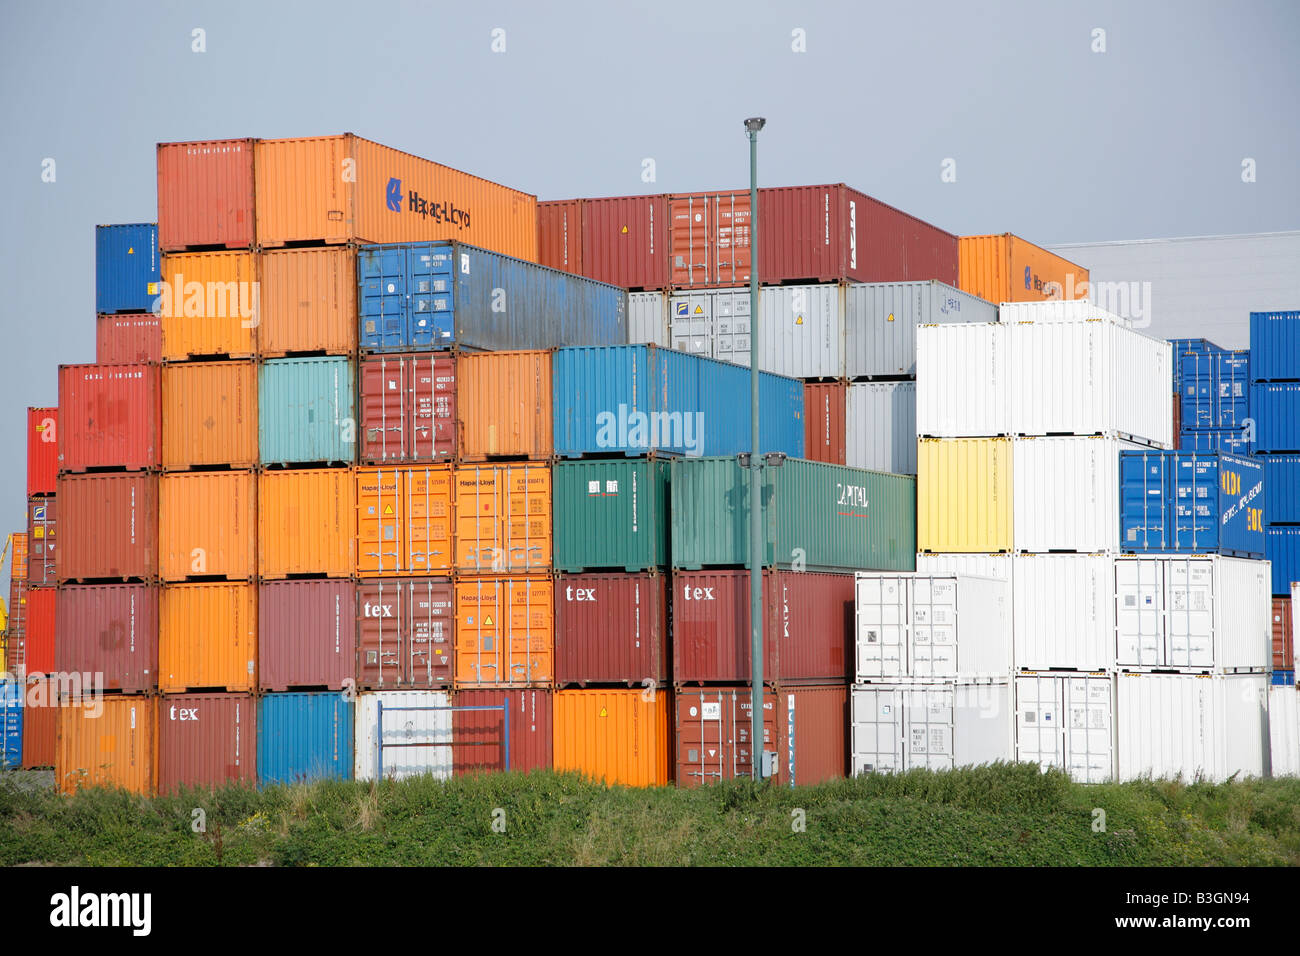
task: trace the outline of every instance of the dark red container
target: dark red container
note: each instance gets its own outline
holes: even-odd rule
[[[58,468],[58,409],[47,407],[28,407],[27,473],[27,497],[54,495]]]
[[[28,558],[27,581],[30,586],[54,586],[57,582],[57,519],[58,505],[56,496],[29,498],[27,512]]]
[[[537,203],[538,252],[538,263],[551,268],[582,275],[582,211],[583,200],[566,200]]]
[[[424,352],[408,354],[363,357],[360,364],[360,399],[362,436],[361,459],[371,463],[450,461],[456,454],[456,373],[454,356],[447,352]]]
[[[555,596],[555,678],[558,685],[623,684],[630,686],[657,686],[670,679],[667,650],[668,630],[667,576],[651,572],[562,574],[557,581]]]
[[[1172,404],[1173,412],[1172,434],[1175,448],[1179,447],[1181,431],[1181,396],[1174,392]]]
[[[509,708],[510,768],[513,772],[549,769],[553,766],[553,691],[538,689],[513,690],[475,689],[456,691],[451,701],[454,707],[496,707],[506,703]],[[456,775],[503,769],[504,761],[502,745],[504,717],[500,711],[457,711],[452,712],[453,728],[453,764]]]
[[[847,730],[848,720],[846,684],[768,688],[764,695],[764,750],[777,752],[776,780],[784,786],[813,784],[845,776],[848,762]],[[751,777],[754,756],[751,693],[747,686],[711,688],[681,688],[674,697],[677,785],[692,788],[729,779]]]
[[[805,455],[807,459],[835,464],[844,465],[846,460],[846,409],[847,385],[843,382],[807,383],[804,388],[805,432]]]
[[[766,570],[763,581],[765,681],[819,683],[846,680],[853,630],[854,575],[850,574]],[[745,570],[673,572],[672,646],[673,678],[676,683],[736,683],[751,679],[749,573]]]
[[[149,313],[98,315],[96,329],[96,362],[103,365],[157,363],[162,362],[162,341],[161,322],[159,316]]]
[[[58,700],[57,683],[47,678],[29,681],[25,684],[22,766],[26,769],[54,767],[57,753],[57,732]]]
[[[59,463],[61,472],[80,472],[96,470],[140,470],[157,467],[161,464],[160,423],[161,407],[160,366],[135,363],[131,365],[64,365],[59,367]]]
[[[1272,597],[1272,646],[1274,670],[1294,670],[1294,642],[1291,597]]]
[[[103,689],[133,693],[146,693],[157,689],[159,617],[159,592],[156,587],[142,584],[88,585],[60,586],[57,597],[56,628],[56,664],[59,672],[102,674]]]
[[[450,687],[454,676],[453,663],[454,587],[450,578],[422,577],[363,581],[357,584],[356,612],[358,651],[358,683],[368,689],[420,689]]]
[[[255,236],[254,179],[254,139],[165,143],[157,146],[158,237],[160,250],[165,252],[207,248],[252,248]]]
[[[748,190],[672,195],[669,199],[671,255],[671,283],[674,288],[736,287],[750,283],[752,257],[752,224],[750,194]],[[762,268],[765,281],[770,270],[764,261]]]
[[[204,787],[220,787],[230,781],[253,785],[256,781],[256,747],[255,702],[252,694],[193,694],[189,695],[165,695],[159,699],[158,722],[158,790],[161,795],[174,794],[181,786]]]
[[[258,620],[259,685],[264,692],[311,688],[343,689],[347,680],[356,678],[356,584],[349,579],[264,581],[259,585]]]
[[[666,288],[670,285],[670,258],[669,207],[667,194],[582,199],[582,245],[581,268],[587,277],[633,290],[656,290]]]
[[[151,473],[61,475],[58,484],[60,523],[60,544],[56,552],[59,581],[102,582],[148,581],[157,578],[158,510],[158,475]]]
[[[24,665],[26,674],[50,674],[56,670],[56,589],[52,587],[31,587],[27,593],[26,649]]]

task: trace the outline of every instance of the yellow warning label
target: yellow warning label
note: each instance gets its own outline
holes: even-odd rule
[[[893,322],[895,321],[895,317],[893,313],[892,312],[888,314],[887,321],[889,322]]]
[[[482,625],[487,627],[494,626],[493,618],[489,615],[490,616],[485,617]]]
[[[620,231],[623,235],[628,233],[628,228],[625,224],[624,226],[622,226]]]
[[[802,315],[798,315],[796,319],[796,325],[802,325],[804,321]]]
[[[694,314],[699,315],[703,313],[702,307],[698,305],[694,309]]]
[[[603,718],[607,716],[607,709],[603,706],[598,716]]]
[[[151,283],[153,282],[147,284],[147,294],[153,295],[158,293],[158,283]]]
[[[44,535],[44,528],[38,526],[33,528],[33,536],[37,538],[42,538]]]
[[[391,515],[394,513],[391,505],[386,505],[384,511],[384,515]]]
[[[134,254],[134,249],[133,247],[129,247],[127,253],[129,255]]]

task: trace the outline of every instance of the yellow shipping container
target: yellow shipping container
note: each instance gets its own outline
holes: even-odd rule
[[[633,786],[662,786],[670,783],[669,694],[665,691],[655,692],[648,701],[642,689],[558,690],[554,698],[554,766],[556,770],[575,770],[594,780]]]
[[[514,573],[549,570],[552,563],[552,514],[551,469],[549,465],[533,463],[473,465],[457,468],[454,475],[455,567],[456,571],[476,573]]]
[[[356,477],[357,525],[357,572],[363,575],[416,575],[450,571],[452,555],[452,472],[449,464],[357,468]]]
[[[456,627],[454,635],[455,687],[513,687],[546,686],[553,682],[554,620],[554,579],[538,575],[505,579],[482,577],[459,578],[455,586]]]
[[[253,583],[215,583],[164,584],[161,591],[159,622],[159,692],[179,693],[191,690],[219,688],[229,692],[251,692],[257,690],[257,585]]]
[[[495,456],[547,459],[552,456],[553,444],[551,357],[548,351],[509,351],[472,354],[462,352],[457,361],[456,374],[458,425],[458,453],[460,461],[483,461]]]
[[[185,362],[163,366],[161,378],[162,400],[162,461],[164,470],[182,470],[198,465],[227,464],[241,468],[253,468],[258,462],[257,365],[251,361],[230,362]]]
[[[257,258],[253,252],[214,251],[208,252],[163,254],[161,258],[162,292],[159,312],[162,334],[162,357],[164,361],[182,361],[199,356],[223,355],[233,358],[252,358],[256,351],[256,330],[260,321]]]
[[[256,546],[256,479],[251,471],[165,473],[159,480],[159,551],[160,575],[163,581],[178,581],[206,575],[223,576],[231,580],[250,580],[257,575]]]
[[[1005,438],[964,438],[960,439],[921,439],[918,443],[917,509],[918,513],[917,546],[923,552],[957,552],[980,553],[1009,552],[1012,548],[1012,442]]]
[[[156,788],[157,728],[157,698],[137,696],[102,697],[89,709],[83,704],[59,706],[56,718],[57,740],[55,763],[55,781],[58,793],[71,794],[83,786],[116,786],[141,795],[151,795]]]
[[[355,472],[352,468],[264,470],[258,476],[258,563],[260,576],[273,579],[307,575],[349,578],[356,570]]]
[[[357,348],[357,252],[354,245],[325,247],[268,251],[260,255],[260,323],[258,329],[258,351],[263,356],[282,356],[292,353],[319,352],[349,356]]]
[[[1050,299],[1085,299],[1088,295],[1089,270],[1010,233],[1001,235],[959,237],[959,285],[962,290],[997,304],[1003,302],[1029,302]]]

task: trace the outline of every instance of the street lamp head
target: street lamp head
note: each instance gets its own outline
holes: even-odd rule
[[[746,130],[751,133],[756,133],[764,127],[766,122],[765,118],[759,117],[753,117],[745,120],[744,123]]]

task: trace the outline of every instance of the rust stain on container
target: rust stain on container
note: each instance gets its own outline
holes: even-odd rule
[[[79,472],[98,470],[141,470],[157,467],[160,462],[161,394],[159,368],[151,365],[64,365],[59,367],[59,403],[58,454],[60,471]]]
[[[641,690],[582,689],[556,691],[554,706],[554,769],[576,771],[593,780],[638,787],[667,785],[672,777],[670,750],[670,694],[656,692],[648,700]]]
[[[218,576],[233,580],[249,580],[257,575],[256,539],[257,508],[255,475],[250,471],[166,473],[159,480],[159,549],[160,577],[167,582],[207,576]]]
[[[190,362],[166,365],[162,370],[162,464],[165,469],[173,470],[213,464],[227,464],[241,468],[253,468],[258,462],[257,365],[250,361],[231,362]]]
[[[553,449],[551,357],[548,351],[509,351],[459,355],[457,367],[458,406],[458,453],[461,461],[484,461],[497,456],[513,458],[548,459]]]
[[[157,146],[158,235],[160,250],[167,251],[206,246],[222,246],[230,248],[250,248],[254,242],[254,147],[252,138],[216,141],[164,143]]]
[[[355,245],[338,247],[273,250],[260,255],[260,324],[257,332],[259,353],[264,356],[282,356],[298,353],[317,353],[351,355],[357,349],[357,257]]]
[[[508,711],[509,735],[509,763],[511,772],[551,769],[553,765],[553,693],[548,689],[469,689],[455,692],[451,703],[456,707],[505,707]],[[457,775],[499,770],[504,767],[505,758],[502,744],[507,717],[500,711],[453,710],[453,767]]]
[[[294,689],[323,688],[339,690],[356,677],[356,585],[350,579],[267,581],[260,585],[258,599],[258,636],[259,684],[262,690],[279,692]]]
[[[349,577],[356,571],[355,472],[350,468],[262,471],[258,476],[258,561],[260,576],[269,579],[308,575],[320,577]]]
[[[359,388],[361,423],[361,459],[376,464],[419,461],[438,462],[451,460],[456,454],[456,359],[450,351],[389,355],[362,356],[359,367]]]
[[[158,316],[151,314],[131,314],[97,315],[96,328],[96,363],[101,364],[133,364],[158,363],[162,361],[162,342],[161,321]]]
[[[805,383],[805,458],[840,465],[846,464],[846,412],[847,384],[843,382]]]
[[[216,788],[231,782],[252,785],[256,783],[256,704],[251,694],[186,694],[160,697],[158,703],[158,792],[163,795],[175,794],[182,786]]]
[[[554,581],[551,577],[526,576],[513,578],[461,577],[455,584],[456,611],[455,646],[455,687],[530,686],[549,686],[553,681],[553,607]]]
[[[257,255],[251,252],[208,252],[163,254],[161,258],[162,280],[158,312],[162,329],[162,352],[164,361],[185,361],[192,358],[219,355],[231,358],[253,358],[257,348],[257,328],[260,323]]]
[[[57,668],[59,672],[103,674],[103,689],[145,694],[158,688],[159,588],[143,584],[120,585],[64,585],[58,589],[56,623],[57,635],[55,644]]]
[[[378,468],[361,467],[356,470],[357,532],[357,570],[362,575],[406,575],[435,573],[450,570],[452,550],[452,469],[447,465],[409,465]]]
[[[473,465],[459,468],[454,473],[455,565],[456,571],[483,574],[549,570],[552,562],[552,515],[551,470],[549,465],[529,463]]]
[[[257,684],[257,586],[251,583],[187,583],[164,585],[161,590],[159,648],[159,690],[163,693],[177,693],[193,690],[223,689],[232,692],[256,690]]]
[[[144,796],[153,795],[156,786],[157,722],[157,698],[139,696],[103,697],[94,709],[78,704],[67,704],[57,708],[57,749],[55,782],[58,793],[70,794],[85,786],[119,787]]]
[[[57,558],[59,581],[150,580],[158,575],[158,478],[156,474],[140,473],[119,475],[61,475],[57,481],[61,529]]]
[[[670,679],[668,663],[668,606],[667,577],[654,572],[562,574],[557,581],[555,637],[556,681],[558,686],[619,683],[635,686],[662,684]]]
[[[370,690],[450,688],[453,678],[453,646],[454,594],[451,578],[398,579],[359,581],[357,588],[356,626],[358,645],[357,677],[359,685]]]

